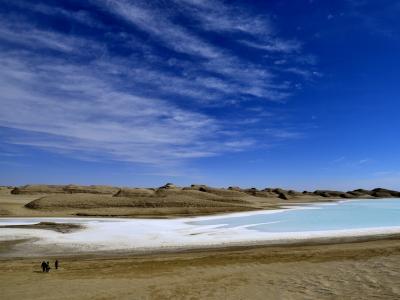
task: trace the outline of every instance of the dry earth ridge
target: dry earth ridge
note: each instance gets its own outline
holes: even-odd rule
[[[335,201],[339,199],[355,199],[359,198],[368,199],[400,197],[400,192],[381,188],[370,190],[359,189],[346,192],[325,190],[307,191],[301,192],[276,188],[266,188],[261,190],[255,188],[243,189],[238,187],[220,188],[215,188],[204,185],[192,185],[188,187],[178,187],[170,183],[158,188],[133,188],[93,185],[89,186],[71,185],[27,185],[19,187],[1,187],[0,202],[0,216],[112,216],[147,217],[164,217],[187,216],[266,209],[275,209],[283,205],[310,202]]]

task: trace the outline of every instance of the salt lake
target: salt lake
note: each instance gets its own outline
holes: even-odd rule
[[[0,228],[0,241],[19,240],[25,240],[14,246],[13,255],[19,255],[29,253],[33,255],[42,254],[75,253],[97,251],[142,251],[166,249],[213,247],[247,244],[279,244],[303,241],[319,238],[346,237],[400,233],[400,199],[380,199],[378,200],[355,200],[327,203],[305,204],[285,209],[230,214],[213,216],[171,219],[141,219],[107,218],[0,218],[0,226],[35,224],[41,222],[70,223],[84,225],[84,229],[69,233],[63,233],[41,229],[15,228]]]

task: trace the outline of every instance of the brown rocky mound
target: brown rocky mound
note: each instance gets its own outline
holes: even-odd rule
[[[231,203],[244,203],[242,204],[249,203],[245,199],[238,197],[227,197],[217,193],[213,190],[207,189],[208,190],[202,189],[198,190],[189,188],[185,188],[181,189],[175,189],[171,190],[159,189],[155,192],[158,197],[167,197],[172,198],[176,197],[181,198],[196,199],[211,200],[209,201],[223,202],[227,203],[228,206],[230,202]],[[246,193],[242,195],[247,196]]]
[[[375,197],[381,197],[379,198],[386,197],[400,197],[400,192],[397,191],[380,188],[376,188],[371,191],[371,195]]]
[[[240,190],[230,189],[219,188],[215,188],[209,187],[205,185],[192,185],[190,189],[208,193],[223,197],[235,198],[239,197],[243,197],[247,195],[246,193]]]
[[[78,194],[47,195],[26,204],[26,208],[37,209],[63,209],[67,208],[82,209],[104,208],[121,207],[161,208],[170,207],[224,207],[238,205],[235,203],[227,203],[220,201],[216,201],[209,199],[200,198],[195,195],[184,193],[186,194],[172,193],[174,194],[161,195],[163,196],[156,195],[152,197],[144,196],[146,197],[115,197],[108,195]]]
[[[169,183],[165,184],[166,185],[160,187],[159,189],[178,189],[178,187],[172,183]]]
[[[355,198],[356,196],[352,194],[345,192],[338,191],[324,190],[317,190],[313,192],[316,195],[328,198]]]
[[[21,194],[30,195],[40,194],[61,193],[65,193],[64,188],[66,186],[60,185],[24,185],[26,186],[18,187],[14,188],[11,192],[13,194]]]
[[[12,228],[33,229],[40,229],[51,230],[62,233],[68,233],[72,232],[77,231],[84,228],[83,226],[76,224],[63,223],[45,222],[41,222],[36,224],[22,225],[14,225],[0,226],[0,228]]]
[[[13,194],[36,195],[34,194],[68,194],[79,193],[98,194],[111,195],[116,194],[119,190],[119,188],[110,186],[94,185],[89,186],[71,185],[24,185],[26,186],[18,187],[14,188],[11,192]]]
[[[346,192],[349,194],[355,197],[359,197],[360,198],[364,197],[367,198],[371,197],[371,191],[366,190],[362,189],[357,189],[355,190]]]
[[[154,189],[134,188],[122,188],[113,196],[118,197],[151,197],[155,196],[155,191]]]
[[[369,191],[360,189],[347,192],[327,190],[317,190],[313,192],[305,191],[301,193],[293,190],[286,190],[278,188],[268,188],[261,190],[254,188],[243,189],[239,187],[215,188],[204,185],[194,185],[182,188],[169,183],[158,188],[120,188],[108,186],[84,186],[70,185],[66,186],[52,185],[29,185],[13,189],[13,194],[42,194],[43,196],[26,204],[27,208],[49,212],[54,211],[62,212],[64,210],[73,215],[113,215],[117,216],[152,215],[162,216],[171,215],[194,215],[199,214],[275,208],[282,203],[290,203],[328,201],[344,198],[348,199],[355,198],[381,198],[400,197],[400,192],[379,188]]]
[[[99,185],[82,186],[78,185],[68,185],[63,188],[63,190],[67,193],[85,193],[96,194],[113,195],[119,192],[120,188],[116,187]]]

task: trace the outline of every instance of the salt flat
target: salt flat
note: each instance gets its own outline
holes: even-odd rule
[[[38,255],[45,254],[49,255],[103,251],[153,251],[262,244],[271,245],[297,243],[311,241],[318,239],[364,237],[400,233],[400,201],[396,199],[382,199],[380,200],[363,200],[343,201],[335,203],[302,205],[289,208],[276,210],[236,213],[224,215],[169,219],[88,218],[0,218],[0,226],[8,228],[1,228],[0,235],[0,241],[12,241],[25,240],[13,246],[13,251],[3,251],[2,256]],[[51,222],[57,224],[77,224],[82,225],[83,229],[65,233],[43,229],[14,227],[18,225],[30,225],[45,222]]]

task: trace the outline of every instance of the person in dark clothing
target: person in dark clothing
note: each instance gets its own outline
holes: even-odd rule
[[[42,271],[43,272],[45,272],[47,268],[47,265],[45,261],[42,261],[41,265]]]
[[[58,269],[59,263],[57,259],[55,262],[55,269]]]
[[[51,268],[50,267],[49,261],[47,261],[46,266],[46,272],[49,272]]]

